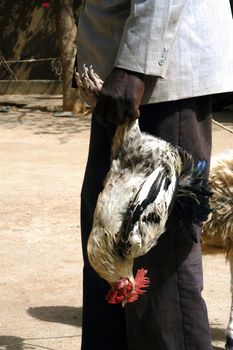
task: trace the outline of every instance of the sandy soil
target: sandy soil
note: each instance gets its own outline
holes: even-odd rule
[[[81,332],[82,292],[82,259],[79,226],[79,197],[88,146],[90,121],[76,118],[56,118],[49,112],[22,107],[17,109],[12,107],[8,113],[0,112],[0,127],[1,131],[0,146],[0,187],[1,199],[0,208],[1,226],[0,235],[1,245],[0,264],[1,268],[0,283],[0,350],[46,349],[51,350],[76,350],[80,348]],[[224,330],[227,324],[230,304],[230,281],[229,269],[223,255],[207,255],[203,256],[204,272],[204,296],[208,306],[214,349],[224,349]],[[214,125],[213,154],[233,146],[232,134]],[[222,118],[225,125],[232,127],[230,119],[232,112],[226,112]],[[51,101],[43,101],[44,105]]]

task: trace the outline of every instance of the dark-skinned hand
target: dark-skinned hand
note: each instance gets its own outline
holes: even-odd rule
[[[145,86],[143,74],[119,68],[114,68],[105,81],[99,95],[95,110],[95,115],[99,123],[106,126],[106,125],[113,124],[117,125],[122,124],[127,120],[132,121],[140,117],[139,107],[144,91]]]

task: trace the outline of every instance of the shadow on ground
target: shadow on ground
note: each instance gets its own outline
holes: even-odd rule
[[[29,308],[27,311],[29,315],[42,321],[58,323],[65,324],[77,327],[81,327],[82,313],[82,308],[78,308],[66,306],[48,306],[44,307]],[[4,336],[0,336],[0,350],[37,350],[41,349],[48,350],[54,350],[56,349],[47,346],[36,344],[34,343],[40,343],[48,340],[52,340],[70,338],[75,338],[80,337],[80,335],[76,335],[56,337],[26,338],[26,339],[19,337],[3,335]]]
[[[11,336],[0,336],[0,349],[9,350],[21,350],[26,349],[24,346],[23,342],[24,340],[23,338]],[[33,349],[32,347],[31,349]]]
[[[27,311],[29,315],[40,320],[48,322],[60,323],[69,325],[77,327],[81,327],[82,325],[82,307],[78,308],[67,306],[44,306],[40,307],[30,308]]]
[[[228,108],[227,107],[218,112],[213,112],[214,119],[215,119],[220,122],[227,123],[232,123],[233,121],[233,105]]]
[[[31,131],[34,135],[46,134],[62,136],[71,136],[86,130],[90,130],[90,118],[77,117],[69,118],[71,117],[54,117],[53,113],[40,111],[39,110],[33,111],[21,109],[16,110],[11,110],[7,113],[0,113],[0,125],[2,128],[9,129],[22,128],[25,130]]]
[[[226,342],[225,341],[225,329],[216,327],[217,326],[212,324],[211,327],[211,338],[213,342],[216,341]],[[225,350],[225,347],[214,346],[213,345],[212,350]]]
[[[73,335],[75,336],[61,337],[53,337],[45,338],[47,337],[41,338],[30,338],[24,339],[19,337],[11,336],[0,336],[0,349],[3,350],[38,350],[42,349],[47,350],[57,350],[53,347],[49,347],[44,345],[36,344],[33,342],[41,342],[54,340],[54,341],[59,338],[59,339],[72,338],[77,338],[81,336],[77,335]]]
[[[213,115],[213,119],[219,123],[220,123],[226,127],[227,127],[232,130],[233,130],[232,124],[233,122],[233,109],[225,109],[219,112],[214,112]],[[213,126],[213,130],[214,130],[219,127],[214,124]]]
[[[211,325],[211,337],[213,341],[224,341],[225,339],[225,329],[221,328],[218,328],[214,326],[216,325]]]

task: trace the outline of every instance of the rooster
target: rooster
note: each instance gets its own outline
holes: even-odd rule
[[[156,245],[160,236],[165,232],[167,220],[171,212],[175,212],[177,217],[188,217],[187,225],[191,228],[193,222],[199,223],[205,220],[210,212],[208,202],[211,192],[204,177],[204,173],[206,169],[206,161],[200,161],[195,169],[192,157],[179,147],[175,147],[163,140],[140,131],[138,120],[118,125],[113,141],[111,166],[105,180],[103,190],[99,195],[95,209],[93,225],[88,242],[88,257],[91,265],[101,277],[108,281],[112,287],[107,296],[108,303],[125,303],[135,301],[149,284],[149,279],[146,275],[147,271],[143,269],[139,270],[134,278],[133,271],[134,259],[147,253],[152,247]],[[82,76],[76,73],[77,83],[84,96],[89,94],[88,102],[94,102],[103,83],[92,69],[84,66],[84,72]]]

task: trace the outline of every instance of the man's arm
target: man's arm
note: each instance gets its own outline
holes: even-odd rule
[[[123,33],[113,70],[107,78],[100,93],[95,112],[98,121],[105,125],[110,123],[119,124],[123,123],[128,119],[132,120],[139,117],[139,107],[144,91],[145,86],[144,79],[144,75],[152,75],[156,77],[164,78],[169,63],[169,59],[172,47],[177,31],[184,5],[186,0],[135,0],[131,2],[131,9],[130,14],[125,24]]]
[[[131,2],[131,9],[130,14],[125,24],[123,33],[114,66],[142,73],[147,75],[151,75],[163,78],[165,77],[167,68],[169,64],[169,59],[171,51],[178,29],[180,20],[186,0],[135,0]]]

